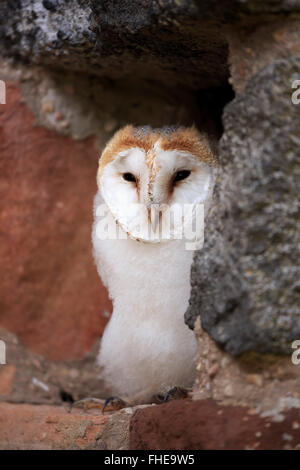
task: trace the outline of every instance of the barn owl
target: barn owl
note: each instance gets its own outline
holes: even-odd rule
[[[194,128],[172,127],[156,129],[128,125],[117,132],[108,143],[101,156],[97,175],[98,190],[94,202],[94,221],[92,237],[94,257],[98,271],[113,303],[113,313],[102,338],[98,360],[102,370],[102,376],[116,398],[110,399],[119,403],[135,404],[151,402],[156,397],[169,397],[172,390],[180,394],[192,386],[194,377],[194,358],[196,350],[196,342],[193,332],[184,324],[184,314],[188,306],[190,291],[190,270],[193,257],[193,250],[186,249],[185,240],[172,236],[153,240],[146,234],[143,223],[149,219],[149,212],[153,208],[187,204],[202,203],[206,213],[209,207],[213,189],[217,162],[206,136]],[[119,238],[105,239],[98,236],[97,226],[100,222],[99,207],[105,207],[119,234]],[[145,208],[139,230],[137,233],[137,218],[136,206]],[[176,229],[171,225],[173,236]]]

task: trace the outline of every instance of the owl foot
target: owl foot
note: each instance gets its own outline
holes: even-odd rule
[[[164,395],[163,400],[163,402],[167,402],[173,400],[181,399],[185,399],[188,398],[189,394],[189,391],[186,389],[179,387],[176,386],[172,388]]]
[[[118,397],[110,396],[112,397],[107,398],[104,403],[102,409],[102,413],[104,413],[104,411],[116,411],[125,408],[129,406],[129,404],[127,403],[122,399]]]
[[[189,390],[185,389],[184,388],[175,386],[170,389],[165,395],[159,394],[157,394],[152,397],[152,401],[157,404],[161,404],[172,400],[183,399],[188,398],[189,394]]]
[[[165,395],[159,394],[154,395],[150,401],[145,401],[137,400],[135,397],[130,400],[126,401],[118,397],[112,396],[104,400],[92,397],[79,400],[73,403],[70,411],[74,408],[80,408],[86,411],[93,409],[97,409],[102,411],[102,413],[107,412],[113,411],[117,411],[130,406],[133,406],[140,403],[150,403],[161,404],[172,400],[183,399],[188,398],[189,394],[189,390],[179,387],[175,386],[168,391]]]
[[[89,397],[74,402],[71,407],[71,411],[74,408],[79,408],[85,410],[83,411],[87,411],[91,409],[98,409],[102,411],[105,401],[97,398]]]

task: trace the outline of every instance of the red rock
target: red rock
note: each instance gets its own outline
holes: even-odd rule
[[[64,449],[98,449],[98,438],[108,419],[108,415],[88,415],[74,410],[69,414],[63,407],[42,405],[36,405],[0,403],[0,449],[12,449],[41,450]]]
[[[107,321],[102,315],[103,310],[110,310],[110,302],[97,274],[91,252],[92,201],[97,188],[95,180],[98,156],[94,137],[83,141],[75,141],[68,137],[60,136],[41,127],[34,127],[34,117],[21,100],[20,91],[16,85],[7,83],[7,105],[0,105],[0,254],[2,273],[0,289],[0,326],[16,333],[23,344],[32,350],[54,360],[82,357],[101,334]]]
[[[16,368],[14,365],[10,365],[6,364],[8,365],[0,365],[0,395],[5,395],[9,396],[11,392],[13,379],[14,379]]]
[[[287,443],[287,435],[289,447],[293,449],[300,448],[300,429],[293,424],[300,419],[300,409],[291,409],[282,413],[285,418],[279,422],[274,422],[271,417],[263,418],[259,415],[247,416],[247,408],[236,406],[221,406],[211,400],[185,401],[180,400],[157,406],[136,410],[130,424],[130,450],[192,450],[231,449],[255,449],[259,450],[284,449]]]

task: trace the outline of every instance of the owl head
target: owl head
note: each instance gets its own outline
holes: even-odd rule
[[[149,220],[153,220],[153,215],[160,217],[167,208],[199,204],[203,204],[205,213],[209,206],[214,183],[214,170],[217,165],[217,161],[211,149],[207,136],[201,133],[193,127],[167,127],[156,129],[149,127],[135,127],[128,125],[115,133],[106,146],[99,161],[99,167],[97,175],[97,181],[100,192],[114,219],[131,238],[148,242],[161,240],[149,237]],[[174,234],[175,227],[173,222],[172,229]]]

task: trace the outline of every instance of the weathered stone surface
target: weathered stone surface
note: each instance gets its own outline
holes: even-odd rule
[[[11,365],[0,365],[0,396],[2,395],[9,396],[11,393],[12,389],[12,385],[16,370],[16,368],[14,365],[10,364]]]
[[[54,360],[82,357],[100,336],[107,321],[105,313],[110,310],[110,303],[96,271],[92,258],[91,235],[93,197],[96,191],[95,177],[98,159],[98,151],[93,138],[81,141],[75,141],[68,137],[59,136],[41,127],[34,127],[33,115],[21,101],[21,96],[17,85],[7,82],[7,104],[0,107],[0,199],[1,203],[0,214],[1,225],[0,242],[0,253],[2,272],[0,291],[0,326],[16,333],[25,346]]]
[[[58,407],[43,405],[37,405],[0,403],[0,450],[87,450],[91,449],[96,450],[100,450],[98,439],[108,419],[108,415],[88,415],[75,410],[70,413],[63,407]]]
[[[102,431],[98,442],[101,449],[106,450],[129,450],[129,431],[130,423],[132,416],[134,412],[134,408],[127,408],[111,414],[108,419],[105,426]]]
[[[245,1],[239,0],[209,0],[205,1],[171,0],[142,2],[138,0],[127,2],[121,0],[107,1],[94,0],[87,2],[80,0],[69,2],[65,0],[55,1],[40,1],[31,2],[24,0],[19,2],[2,2],[0,17],[4,19],[0,31],[2,42],[1,54],[32,63],[48,65],[74,71],[83,71],[112,79],[131,77],[167,84],[169,88],[180,85],[193,88],[215,87],[221,85],[228,78],[227,57],[228,50],[224,26],[235,24],[248,16],[296,12],[300,10],[299,0],[266,1],[252,0]]]
[[[235,91],[239,92],[244,89],[249,79],[257,73],[264,67],[272,64],[275,60],[288,58],[300,55],[300,39],[299,35],[300,23],[299,15],[290,15],[284,18],[280,16],[273,18],[257,24],[253,29],[245,22],[235,28],[231,28],[227,35],[229,46],[230,81]]]
[[[5,19],[1,27],[2,45],[1,53],[36,64],[52,65],[74,71],[83,71],[114,79],[131,76],[168,84],[190,86],[194,88],[201,86],[218,86],[227,76],[227,45],[218,25],[212,26],[211,2],[207,2],[202,6],[186,0],[156,2],[158,1],[143,2],[136,0],[130,2],[116,1],[95,1],[87,2],[80,0],[70,2],[63,0],[56,2],[47,2],[39,0],[34,2],[25,1],[8,3],[1,6],[1,17]]]
[[[97,398],[109,397],[109,392],[105,387],[101,378],[101,371],[97,364],[96,359],[99,349],[99,341],[95,342],[93,348],[80,359],[52,361],[23,347],[16,335],[0,328],[0,339],[6,343],[6,364],[0,364],[0,401],[6,401],[18,403],[51,404],[59,405],[63,403],[70,405],[74,401],[83,399],[90,396]]]
[[[183,400],[136,411],[131,421],[130,428],[130,449],[147,450],[177,450],[250,449],[263,450],[280,449],[300,449],[300,409],[291,409],[278,414],[272,411],[261,416],[257,414],[256,410],[243,407],[221,406],[210,400],[201,400],[193,402],[188,400]]]
[[[192,271],[192,284],[191,303],[186,315],[187,323],[192,326],[197,315],[201,314],[202,326],[225,350],[235,355],[251,349],[263,352],[291,354],[291,341],[300,338],[299,263],[300,232],[299,199],[297,189],[300,183],[300,141],[299,137],[300,119],[299,106],[292,103],[292,82],[300,76],[300,58],[292,58],[276,61],[251,78],[246,87],[226,109],[224,115],[225,131],[220,144],[220,160],[222,165],[216,190],[215,203],[206,228],[206,239],[203,251],[197,253]]]
[[[193,401],[185,400],[158,406],[130,408],[111,414],[102,414],[96,410],[88,413],[74,409],[70,412],[66,408],[58,406],[0,403],[0,450],[11,450],[22,449],[31,450],[74,449],[113,450],[136,449],[167,450],[238,449],[300,449],[300,414],[299,409],[270,410],[260,415],[256,409],[242,407],[224,406],[218,405],[212,400]]]
[[[136,410],[142,410],[147,406],[140,406],[132,408],[128,408],[112,413],[105,412],[104,415],[99,409],[92,409],[88,411],[81,410],[75,407],[71,409],[67,406],[56,406],[29,404],[14,404],[6,402],[0,402],[0,450],[7,450],[129,450],[129,431],[131,419]]]
[[[174,92],[169,87],[155,84],[149,81],[142,81],[136,78],[115,80],[102,80],[98,77],[88,75],[84,73],[73,73],[69,71],[64,72],[46,69],[40,66],[29,67],[21,64],[10,66],[7,60],[0,62],[0,78],[10,82],[13,76],[19,82],[23,100],[34,115],[36,124],[40,125],[60,134],[70,136],[76,139],[83,139],[96,135],[100,150],[106,145],[107,141],[117,129],[130,123],[143,126],[145,122],[154,127],[159,127],[168,123],[179,122],[186,125],[195,122],[211,133],[216,127],[220,127],[220,110],[225,102],[228,102],[232,94],[230,87],[226,86],[220,90],[214,89],[207,93],[198,92],[196,97],[194,93],[183,88]],[[200,109],[197,102],[201,102]]]
[[[272,354],[263,354],[252,351],[243,354],[237,359],[217,346],[214,340],[202,329],[199,316],[195,323],[194,329],[198,345],[198,351],[195,359],[196,365],[196,378],[193,389],[193,400],[212,398],[219,403],[236,406],[244,406],[258,409],[262,412],[272,409],[282,410],[287,407],[300,408],[300,366],[293,363],[290,356],[280,356]]]

